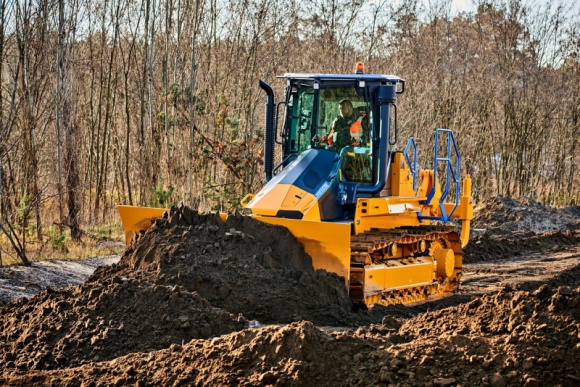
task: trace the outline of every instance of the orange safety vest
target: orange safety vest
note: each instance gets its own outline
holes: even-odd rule
[[[366,116],[366,114],[362,114],[350,127],[350,133],[351,137],[356,140],[353,143],[353,145],[361,140],[362,136],[362,121]]]
[[[349,131],[352,138],[357,139],[351,144],[353,145],[357,144],[361,140],[362,134],[362,121],[366,116],[366,114],[362,114],[357,120],[350,125]],[[333,146],[335,132],[334,127],[326,137],[326,142],[329,146]]]

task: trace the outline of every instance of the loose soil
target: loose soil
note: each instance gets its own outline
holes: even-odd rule
[[[118,264],[98,269],[85,283],[58,290],[45,289],[31,299],[20,299],[0,309],[0,385],[304,385],[477,385],[574,386],[580,384],[580,274],[579,207],[559,210],[548,208],[532,201],[494,198],[476,211],[473,226],[475,230],[465,256],[463,284],[459,293],[409,306],[376,307],[366,312],[353,313],[341,278],[312,268],[310,258],[287,230],[237,215],[229,217],[225,224],[213,214],[200,216],[186,208],[176,208],[130,245]]]
[[[558,209],[547,207],[538,202],[531,199],[522,199],[518,200],[507,197],[495,197],[481,204],[475,208],[470,241],[464,252],[464,263],[470,263],[510,259],[518,256],[549,251],[558,251],[572,245],[580,244],[580,206]]]
[[[117,265],[99,270],[91,277],[90,281],[100,281],[113,275],[119,275],[146,280],[163,285],[179,285],[190,291],[196,291],[213,305],[264,323],[287,323],[299,320],[307,320],[320,324],[345,324],[350,317],[351,305],[343,280],[334,274],[313,269],[310,257],[287,229],[280,226],[274,226],[240,215],[231,215],[224,224],[218,215],[199,215],[186,207],[177,209],[166,219],[158,219],[155,225],[127,250]]]

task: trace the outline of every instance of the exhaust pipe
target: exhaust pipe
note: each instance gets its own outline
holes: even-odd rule
[[[390,134],[391,106],[395,104],[396,100],[396,84],[392,85],[381,85],[376,89],[381,128],[380,126],[379,154],[378,160],[384,160],[384,165],[377,162],[378,172],[378,178],[376,183],[372,186],[358,186],[358,192],[365,193],[373,195],[379,193],[385,186],[388,177],[390,165],[390,144]],[[396,126],[394,129],[396,134]]]
[[[274,93],[272,88],[267,83],[260,79],[259,83],[260,87],[266,92],[267,96],[264,137],[264,169],[267,181],[271,180],[273,171],[274,151],[275,130],[274,121]]]

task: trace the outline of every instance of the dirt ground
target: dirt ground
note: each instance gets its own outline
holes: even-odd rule
[[[343,281],[335,275],[313,270],[309,256],[286,230],[239,216],[231,216],[225,224],[215,215],[198,215],[186,208],[177,208],[132,243],[118,262],[98,269],[83,283],[75,282],[67,288],[51,287],[30,298],[19,299],[0,308],[0,385],[67,385],[76,386],[123,385],[317,385],[470,386],[575,386],[580,385],[580,248],[580,208],[551,209],[529,200],[493,198],[476,209],[471,242],[466,250],[462,285],[459,292],[418,304],[374,308],[369,311],[352,313]],[[4,287],[0,291],[8,300]]]
[[[32,297],[41,290],[46,288],[59,289],[67,286],[71,284],[79,284],[84,282],[95,270],[98,266],[110,265],[119,261],[120,256],[116,255],[94,257],[85,259],[71,260],[54,260],[38,261],[32,262],[31,266],[20,266],[16,265],[2,268],[0,268],[0,307],[11,301],[24,297]]]

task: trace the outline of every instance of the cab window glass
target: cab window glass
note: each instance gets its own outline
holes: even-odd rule
[[[319,120],[316,133],[324,140],[321,146],[339,153],[343,159],[341,171],[345,180],[359,182],[372,182],[372,137],[371,133],[372,123],[372,105],[366,101],[364,94],[359,93],[355,87],[345,87],[341,88],[327,88],[321,90],[319,114]]]
[[[286,154],[299,154],[313,147],[330,149],[340,154],[343,159],[342,170],[344,178],[349,181],[364,182],[372,182],[372,137],[371,133],[372,123],[372,107],[370,102],[365,99],[365,95],[353,86],[345,87],[326,87],[318,90],[318,98],[316,98],[316,90],[309,86],[302,86],[294,89],[290,97],[287,111],[290,129],[288,132]]]

